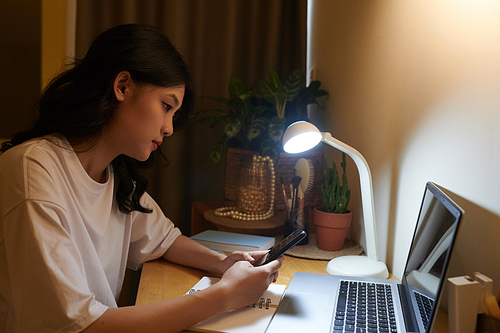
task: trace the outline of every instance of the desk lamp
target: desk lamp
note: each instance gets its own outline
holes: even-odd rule
[[[388,278],[389,274],[385,263],[379,261],[377,245],[373,195],[372,182],[370,170],[365,159],[358,151],[342,142],[332,137],[330,133],[324,132],[320,132],[317,127],[310,123],[305,121],[299,121],[290,125],[286,130],[283,136],[283,146],[285,151],[289,153],[299,153],[311,149],[321,141],[349,155],[354,161],[359,171],[362,206],[364,221],[364,225],[366,240],[365,256],[359,256],[353,255],[338,257],[331,260],[328,264],[326,269],[329,274],[339,275],[384,278]]]

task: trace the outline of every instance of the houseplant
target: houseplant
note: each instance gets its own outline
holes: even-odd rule
[[[322,108],[318,98],[329,94],[325,91],[320,89],[320,81],[313,81],[306,87],[303,73],[299,70],[292,71],[283,83],[274,70],[269,69],[269,81],[263,79],[258,81],[256,88],[245,85],[239,77],[233,76],[229,83],[229,98],[218,96],[201,96],[206,98],[210,98],[225,106],[225,109],[212,109],[195,112],[191,117],[196,123],[208,125],[212,128],[218,125],[223,126],[224,131],[222,136],[214,145],[210,153],[210,160],[217,165],[221,161],[227,145],[259,152],[263,156],[269,156],[276,164],[282,151],[281,140],[284,131],[289,124],[295,121],[307,118],[307,104],[317,104]]]
[[[346,172],[346,155],[342,152],[342,183],[335,162],[329,168],[326,156],[324,156],[324,168],[323,181],[321,185],[320,192],[323,207],[314,209],[314,222],[316,226],[318,247],[325,250],[332,251],[338,251],[342,249],[347,231],[352,221],[352,212],[348,210],[348,206],[351,193],[348,187]]]

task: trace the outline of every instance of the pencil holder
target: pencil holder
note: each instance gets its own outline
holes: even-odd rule
[[[302,230],[306,232],[306,237],[296,245],[304,245],[308,244],[309,223],[308,220],[309,214],[309,210],[305,207],[300,207],[300,205],[297,207],[289,210],[285,208],[285,213],[284,236],[285,238],[290,234],[296,230]]]

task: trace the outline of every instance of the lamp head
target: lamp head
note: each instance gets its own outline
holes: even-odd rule
[[[283,138],[283,147],[286,153],[300,153],[308,150],[312,148],[318,144],[322,139],[322,135],[318,128],[312,124],[308,122],[304,121],[297,121],[289,126],[284,133]]]

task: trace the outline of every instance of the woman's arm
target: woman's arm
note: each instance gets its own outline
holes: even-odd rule
[[[183,235],[179,235],[175,240],[162,257],[171,262],[203,270],[221,274],[221,276],[224,272],[220,270],[221,262],[227,257],[222,253],[216,252]]]
[[[204,290],[164,302],[123,308],[109,309],[95,322],[83,332],[179,332],[215,315],[235,308],[239,308],[257,302],[274,278],[274,273],[282,266],[282,258],[264,266],[254,267],[247,261],[237,261],[227,270],[218,283]]]
[[[244,252],[235,252],[229,256],[212,250],[185,236],[179,235],[163,256],[167,260],[171,262],[212,272],[222,274],[237,261],[244,260],[252,263],[266,253],[268,251]]]

